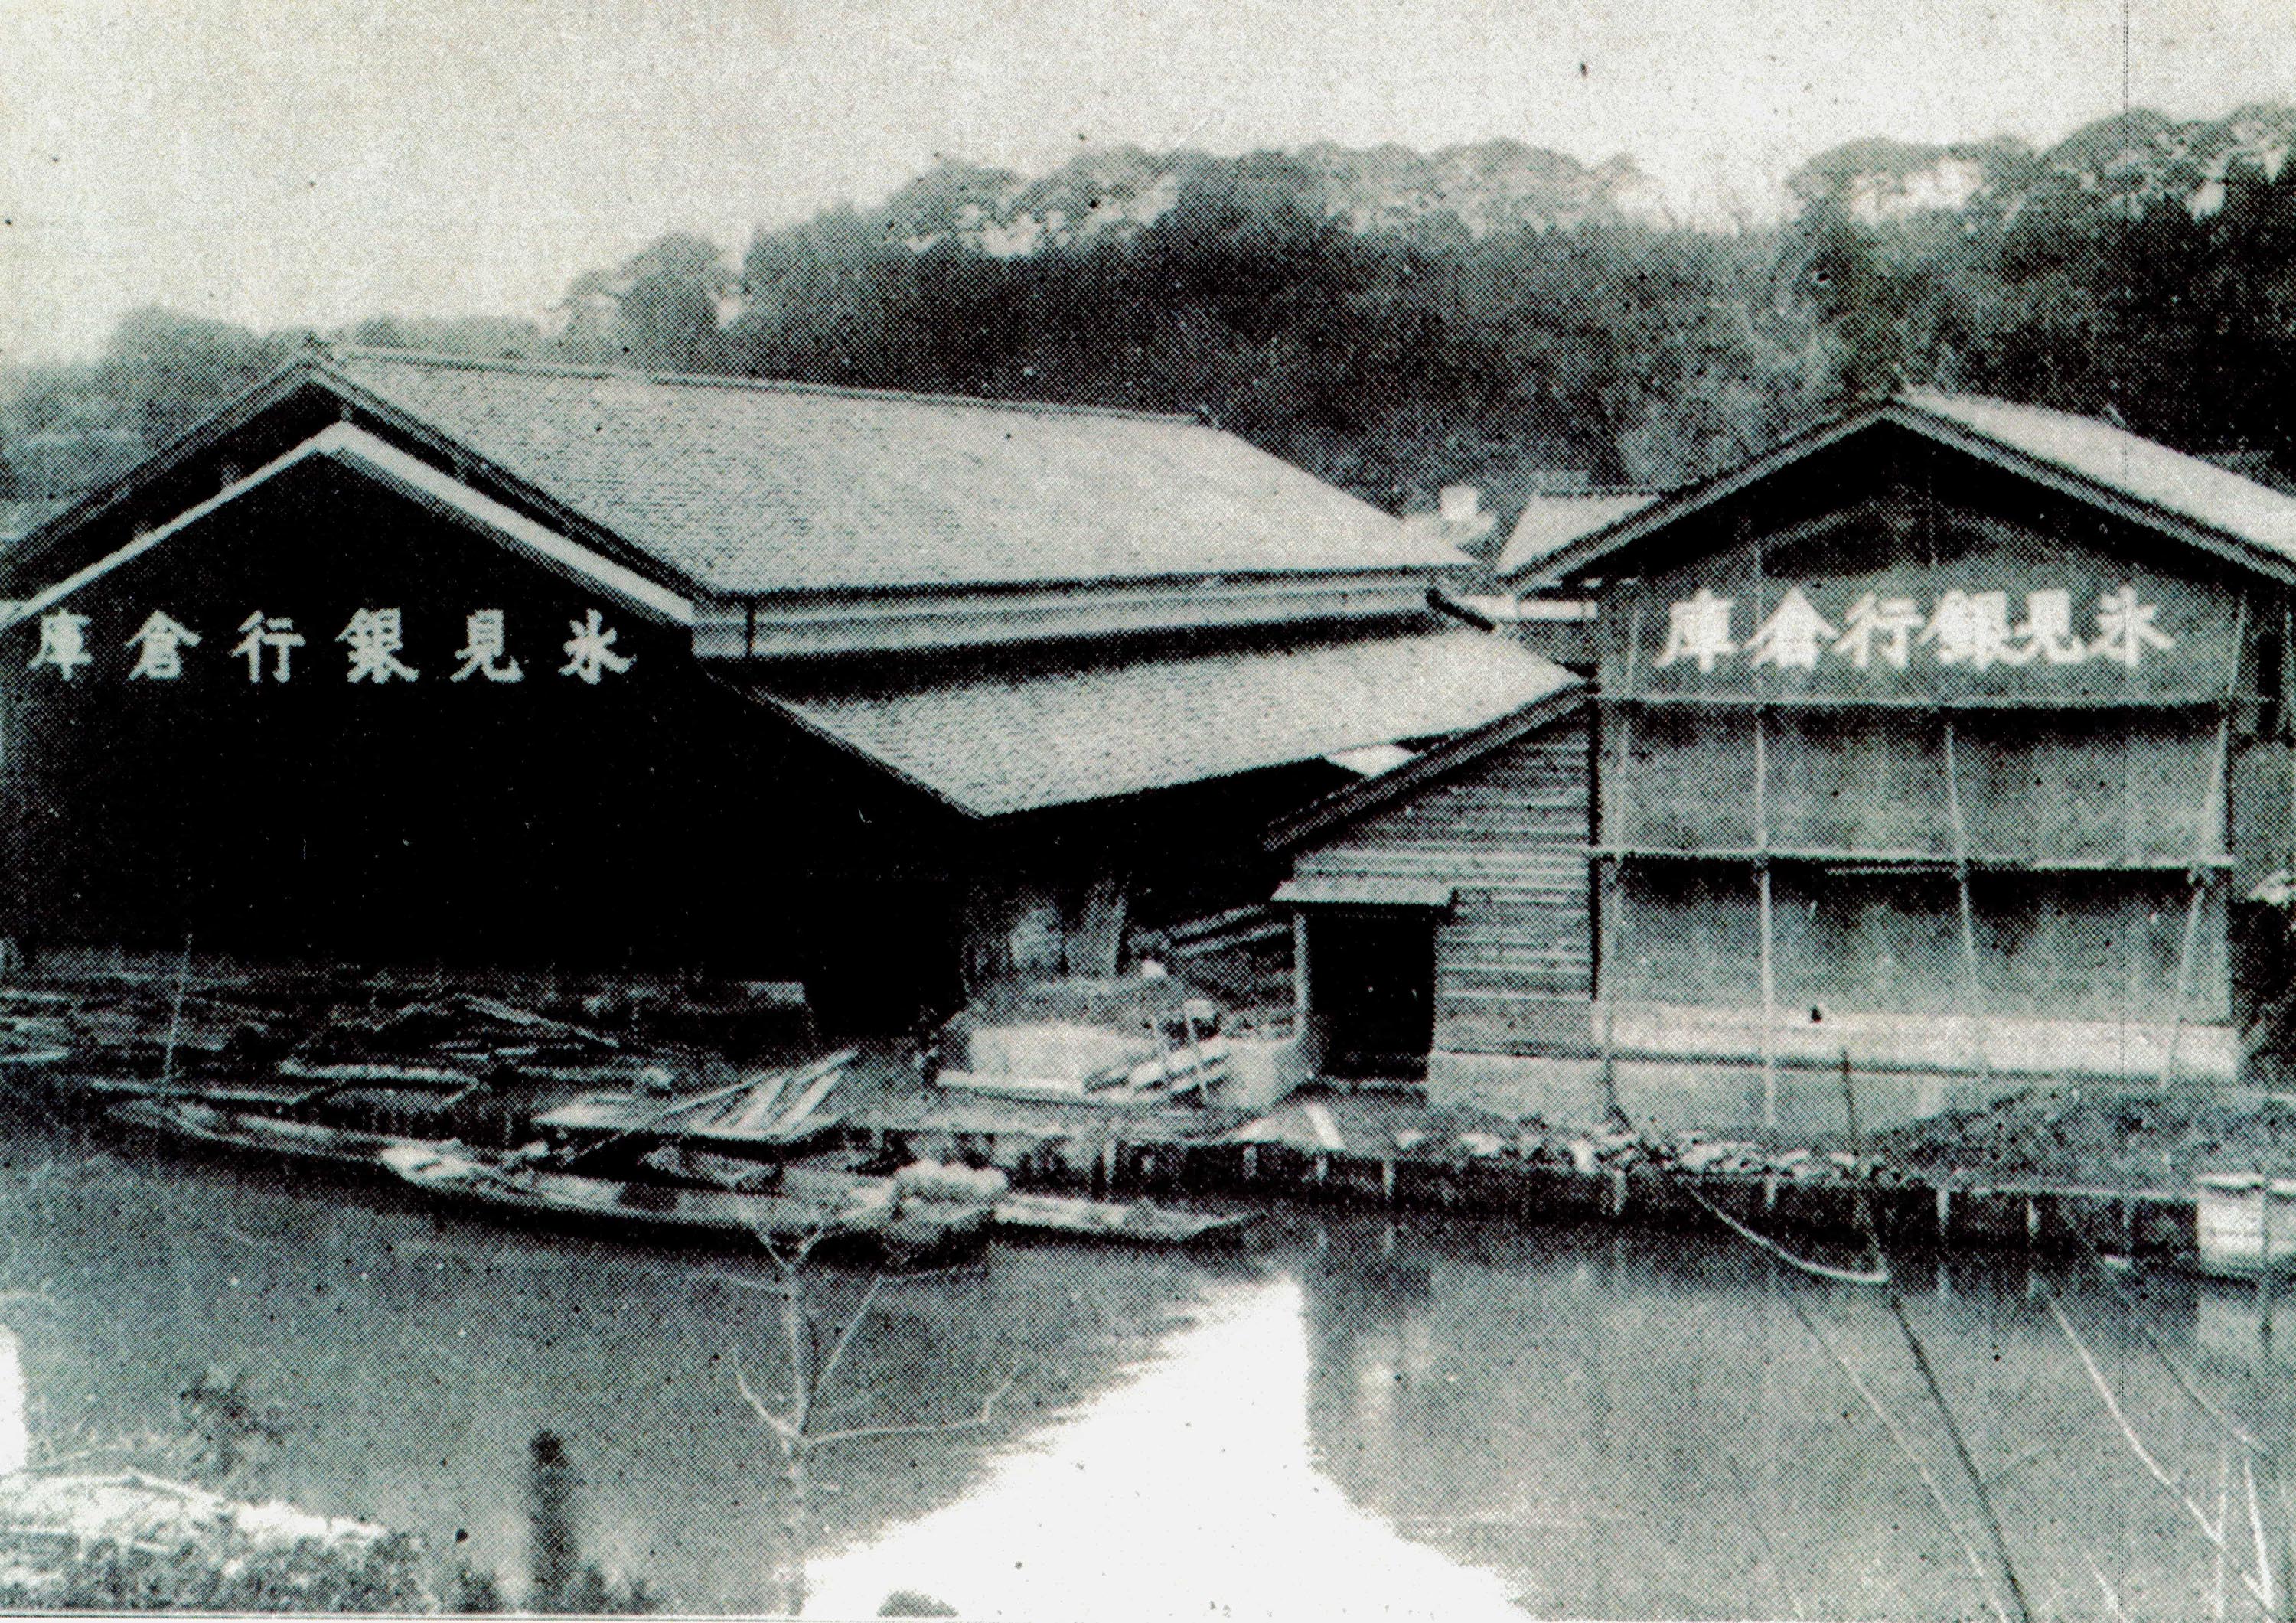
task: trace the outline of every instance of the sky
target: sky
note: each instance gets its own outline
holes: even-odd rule
[[[669,230],[698,231],[738,253],[756,227],[790,223],[839,201],[873,201],[944,157],[1043,173],[1085,146],[1125,143],[1230,152],[1319,141],[1430,148],[1506,136],[1591,161],[1629,152],[1693,217],[1775,211],[1785,174],[1826,147],[1866,135],[1936,142],[2007,134],[2046,143],[2120,107],[2128,98],[2181,118],[2218,117],[2243,102],[2296,98],[2296,0],[0,0],[0,362],[92,354],[123,313],[151,303],[267,329],[391,315],[545,314],[581,271],[612,265]]]

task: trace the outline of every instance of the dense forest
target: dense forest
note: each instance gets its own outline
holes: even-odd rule
[[[1231,158],[1096,152],[1046,178],[947,165],[873,209],[843,209],[754,238],[738,261],[718,244],[678,235],[574,283],[554,322],[371,320],[333,335],[367,343],[1197,412],[1383,505],[1412,508],[1447,481],[1480,482],[1499,504],[1544,483],[1671,485],[1711,471],[1851,401],[1908,386],[1973,390],[2109,416],[2182,448],[2239,456],[2251,472],[2296,470],[2296,108],[2258,108],[2206,125],[2137,112],[2093,126],[2046,152],[2003,140],[1953,148],[1857,143],[1793,176],[1791,219],[1719,229],[1670,221],[1624,161],[1593,168],[1504,141],[1431,155],[1321,148]],[[14,371],[0,387],[0,493],[28,511],[99,481],[283,363],[304,335],[254,332],[153,309],[130,317],[94,362]]]

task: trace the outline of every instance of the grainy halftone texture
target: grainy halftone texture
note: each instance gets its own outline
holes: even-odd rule
[[[1183,418],[707,378],[675,378],[340,349],[331,353],[340,374],[718,594],[1020,584],[1457,565],[1458,555],[1368,504],[1231,435]]]
[[[1487,724],[1571,684],[1570,673],[1519,644],[1462,627],[1432,631],[1421,625],[1392,635],[1137,659],[1111,657],[1049,668],[1000,666],[959,679],[915,672],[838,682],[769,676],[751,689],[793,717],[970,811],[991,816],[1183,784],[1319,758],[1356,748],[1454,733]]]

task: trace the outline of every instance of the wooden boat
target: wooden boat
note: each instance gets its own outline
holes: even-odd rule
[[[997,1230],[1144,1246],[1175,1247],[1222,1242],[1236,1239],[1259,1217],[1255,1212],[1213,1214],[1167,1209],[1148,1202],[1111,1203],[1076,1198],[1008,1193],[997,1200],[992,1212]]]
[[[106,1114],[119,1123],[168,1137],[228,1150],[362,1167],[373,1167],[388,1147],[405,1142],[384,1135],[283,1118],[258,1111],[233,1110],[196,1100],[140,1097],[111,1107]]]
[[[935,1209],[902,1202],[890,1180],[865,1180],[828,1198],[811,1189],[752,1193],[644,1178],[591,1176],[450,1144],[400,1143],[383,1150],[379,1159],[393,1174],[433,1197],[643,1237],[792,1244],[817,1237],[822,1244],[865,1247],[904,1261],[947,1253],[986,1233],[987,1209]]]
[[[1233,1240],[1257,1219],[1258,1213],[1210,1214],[1162,1208],[1147,1201],[1112,1203],[1070,1197],[1014,1193],[1002,1174],[922,1161],[902,1168],[889,1180],[902,1189],[953,1201],[988,1200],[993,1227],[1002,1232],[1147,1246],[1175,1247]],[[784,1171],[782,1187],[791,1192],[812,1191],[821,1199],[837,1199],[840,1191],[881,1181],[853,1169],[849,1157],[833,1157],[793,1163]]]
[[[2209,1173],[2196,1178],[2197,1266],[2204,1273],[2225,1276],[2253,1276],[2267,1270],[2282,1271],[2296,1266],[2296,1179],[2269,1179],[2258,1173]]]

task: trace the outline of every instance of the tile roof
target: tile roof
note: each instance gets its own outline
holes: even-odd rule
[[[1878,425],[1890,424],[1975,455],[2199,547],[2284,577],[2296,561],[2296,498],[2204,459],[2177,451],[2102,420],[1981,397],[1916,390],[1808,430],[1741,466],[1559,540],[1548,552],[1511,563],[1512,570],[1549,585],[1590,570],[1595,562],[1770,477],[1784,468]]]
[[[1534,495],[1529,499],[1494,568],[1501,580],[1544,559],[1568,544],[1652,504],[1660,498],[1656,491],[1621,491],[1562,495]]]
[[[976,816],[996,816],[1155,790],[1325,757],[1341,750],[1456,733],[1485,725],[1572,685],[1577,678],[1515,642],[1465,628],[1412,628],[1319,642],[1294,638],[1202,652],[1078,658],[1068,663],[984,667],[964,675],[909,671],[867,679],[771,675],[750,680],[745,690],[794,719]]]
[[[2291,559],[2296,559],[2296,498],[2203,459],[2177,451],[2109,422],[2046,408],[1977,397],[1916,391],[1903,398],[1908,406],[2128,497]]]
[[[453,441],[717,594],[1039,584],[1213,575],[1449,567],[1463,561],[1455,550],[1230,434],[1178,417],[702,377],[674,377],[338,348],[320,351],[319,370]]]

